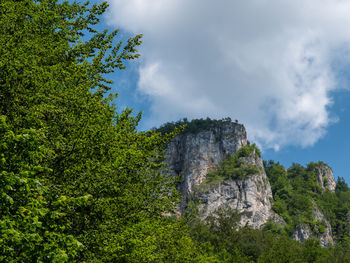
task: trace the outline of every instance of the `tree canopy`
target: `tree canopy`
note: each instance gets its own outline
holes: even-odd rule
[[[154,131],[138,132],[136,128],[142,114],[134,116],[129,108],[119,113],[111,102],[117,95],[107,94],[112,83],[108,78],[108,73],[125,68],[125,61],[137,58],[139,54],[136,49],[141,43],[141,35],[137,35],[124,42],[117,40],[118,30],[109,33],[106,29],[101,32],[95,29],[107,7],[107,3],[96,4],[51,0],[5,0],[0,3],[0,119],[0,147],[1,151],[0,174],[1,199],[0,222],[0,261],[5,262],[172,262],[183,262],[183,257],[194,259],[200,254],[187,234],[185,224],[181,221],[164,215],[173,211],[177,197],[173,181],[162,173],[163,144],[173,135],[163,136]]]

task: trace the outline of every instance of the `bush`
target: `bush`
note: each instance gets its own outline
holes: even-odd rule
[[[261,156],[261,152],[259,148],[257,147],[255,143],[251,145],[249,145],[249,144],[242,147],[238,150],[236,154],[238,158],[241,157],[247,157],[252,156],[255,152],[260,158]]]
[[[247,145],[240,148],[235,155],[230,155],[226,158],[221,161],[218,166],[216,170],[208,171],[207,178],[204,183],[206,185],[213,185],[228,179],[240,179],[255,174],[259,172],[259,170],[257,166],[247,162],[243,158],[251,156],[255,153],[257,153],[257,148],[254,143],[252,146]]]

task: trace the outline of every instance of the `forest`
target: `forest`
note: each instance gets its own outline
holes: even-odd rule
[[[261,231],[245,227],[237,229],[236,211],[219,211],[219,217],[211,217],[206,222],[198,221],[194,214],[179,218],[173,215],[180,197],[175,188],[176,180],[164,174],[164,145],[183,129],[174,125],[163,127],[165,131],[151,130],[142,133],[137,129],[142,113],[134,114],[131,109],[117,111],[117,95],[111,92],[112,83],[108,78],[108,74],[116,70],[123,70],[128,62],[139,57],[137,49],[141,44],[142,35],[134,36],[122,42],[117,30],[111,32],[96,30],[101,18],[108,6],[107,2],[96,4],[51,0],[1,0],[0,5],[0,249],[0,262],[350,262],[349,226],[347,222],[350,200],[350,190],[343,178],[338,179],[336,193],[322,192],[314,183],[312,164],[306,167],[296,164],[287,169],[272,161],[265,162],[265,168],[272,186],[275,211],[282,215],[287,224],[283,229],[269,223]],[[314,200],[325,211],[337,239],[335,245],[327,248],[322,248],[318,239],[312,239],[300,243],[290,238],[291,229],[300,222],[316,225],[308,214]],[[231,162],[222,163],[224,168],[218,171],[222,177],[244,176],[234,156]],[[186,120],[185,124],[195,132],[196,126]]]

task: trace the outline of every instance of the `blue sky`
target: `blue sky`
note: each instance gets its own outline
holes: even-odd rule
[[[139,33],[144,34],[143,44],[140,50],[142,56],[139,60],[128,63],[126,71],[113,73],[111,77],[115,82],[113,89],[121,95],[117,102],[118,108],[131,107],[144,113],[140,129],[148,129],[168,121],[175,121],[183,117],[194,118],[222,118],[227,116],[238,120],[246,126],[249,139],[259,144],[263,149],[263,158],[278,161],[287,166],[294,162],[305,164],[309,162],[322,160],[331,166],[336,176],[341,176],[350,182],[347,165],[350,149],[348,137],[350,126],[350,94],[348,81],[350,77],[350,29],[350,2],[329,0],[291,1],[270,0],[238,1],[220,0],[216,1],[202,0],[109,0],[111,6],[102,26],[121,29],[122,38]]]

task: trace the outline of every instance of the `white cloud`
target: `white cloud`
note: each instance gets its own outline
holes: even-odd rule
[[[193,118],[206,117],[220,118],[229,116],[245,124],[250,137],[266,147],[278,148],[290,144],[305,146],[312,145],[325,134],[326,129],[332,121],[329,110],[332,105],[332,92],[339,86],[335,77],[332,66],[335,58],[349,60],[349,54],[345,47],[350,44],[350,0],[296,0],[292,1],[276,0],[259,0],[243,1],[221,0],[110,0],[111,7],[108,19],[110,23],[134,33],[143,33],[142,62],[139,70],[140,78],[138,85],[138,92],[148,97],[151,102],[152,119],[150,126],[185,117]]]

